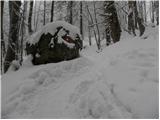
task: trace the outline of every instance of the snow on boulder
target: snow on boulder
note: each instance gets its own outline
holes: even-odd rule
[[[79,57],[79,51],[82,47],[82,41],[80,33],[78,28],[77,27],[63,21],[59,21],[55,22],[49,23],[43,27],[39,31],[35,33],[28,39],[26,43],[26,47],[27,55],[31,54],[33,57],[32,63],[35,65],[42,64],[57,62],[59,62],[65,60],[70,60]]]

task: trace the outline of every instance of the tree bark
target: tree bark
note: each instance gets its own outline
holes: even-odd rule
[[[18,26],[19,17],[17,13],[21,12],[20,11],[21,2],[19,1],[9,1],[9,5],[10,21],[9,37],[9,40],[8,47],[7,51],[4,64],[4,71],[5,73],[8,69],[11,63],[16,57],[16,51],[15,51],[17,46],[16,46],[18,41],[19,25]]]
[[[32,20],[33,6],[33,1],[30,1],[30,7],[28,21],[28,28],[29,26],[28,30],[29,34],[32,34],[33,30],[32,29]]]
[[[100,39],[100,35],[99,28],[97,22],[98,24],[97,19],[96,10],[95,5],[95,1],[94,3],[94,12],[95,22],[97,30],[98,38],[98,45],[100,50],[101,46],[101,44],[100,41],[101,43]]]
[[[159,1],[154,1],[156,2],[155,6],[156,4],[156,17],[157,25],[159,25]]]
[[[51,12],[51,18],[50,22],[53,22],[54,10],[54,1],[52,1]]]
[[[83,39],[83,19],[82,14],[83,16],[82,7],[82,1],[80,1],[80,33],[82,36],[82,41]]]
[[[133,2],[135,1],[128,1],[129,10],[128,17],[128,28],[130,35],[132,31],[134,35],[135,36],[136,36],[135,32],[135,28],[133,14],[133,7],[135,3]]]
[[[134,19],[135,23],[134,22],[135,25],[135,29],[138,29],[137,22],[138,13],[137,6],[137,2],[136,1],[133,1],[134,3],[133,2],[134,8],[135,19],[134,17],[135,21]]]
[[[26,20],[27,22],[27,11],[28,1],[24,1],[23,12],[24,23]],[[27,31],[25,24],[23,27],[23,33],[26,34],[27,33],[26,29]]]
[[[46,12],[46,1],[44,1],[44,12],[43,21],[43,25],[45,25],[46,21],[45,22]]]
[[[144,18],[145,24],[147,21],[147,16],[146,5],[146,1],[143,1],[144,5]]]
[[[90,21],[88,19],[88,33],[89,43],[90,47],[92,45],[91,38],[91,34],[90,25]]]
[[[154,1],[151,1],[152,7],[152,23],[154,23]]]
[[[73,15],[72,16],[73,12],[72,9],[73,5],[73,1],[69,1],[68,4],[68,10],[67,10],[69,14],[67,17],[67,22],[70,22],[68,23],[73,24],[73,17],[72,19]]]
[[[112,38],[113,43],[115,43],[119,41],[120,40],[121,32],[120,24],[119,23],[116,9],[114,3],[114,1],[104,1],[104,12],[106,15],[105,14],[105,19],[106,33],[109,33],[111,38]],[[108,44],[110,44],[109,42]]]
[[[94,22],[91,14],[89,10],[88,5],[86,5],[87,11],[90,17],[91,23],[92,24],[94,24]],[[95,29],[93,27],[93,30],[96,42],[98,50],[100,49],[98,43],[98,39],[97,38]]]
[[[37,16],[36,19],[36,21],[35,32],[37,29],[39,19],[39,15],[41,3],[41,2],[40,0],[39,4]]]
[[[3,11],[4,5],[4,1],[1,1],[1,73],[3,73],[3,58],[5,54],[5,44],[3,34]]]

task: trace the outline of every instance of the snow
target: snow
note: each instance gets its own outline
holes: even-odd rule
[[[80,58],[69,61],[65,61],[57,63],[52,63],[44,65],[34,66],[30,63],[32,59],[29,55],[25,60],[24,64],[18,71],[7,73],[2,76],[2,118],[74,118],[144,118],[159,118],[158,104],[158,91],[159,87],[158,70],[158,27],[153,27],[155,28],[147,27],[145,34],[141,37],[134,37],[127,34],[123,31],[120,42],[118,42],[108,47],[103,47],[102,51],[98,53],[96,51],[96,45],[89,47],[86,43],[86,48],[82,50]]]
[[[7,73],[15,71],[19,69],[20,65],[18,61],[14,60],[13,60],[9,68],[8,69]]]
[[[58,21],[50,23],[49,23],[42,27],[41,30],[38,31],[31,36],[27,41],[29,43],[31,44],[29,45],[35,44],[39,41],[41,36],[43,35],[41,34],[45,34],[49,33],[53,35],[55,34],[56,31],[57,33],[57,28],[61,26],[64,28],[60,29],[60,32],[59,30],[57,37],[58,35],[58,43],[62,43],[62,42],[68,46],[70,48],[72,48],[76,45],[69,43],[65,42],[62,38],[62,35],[63,37],[66,33],[65,29],[66,30],[69,30],[69,35],[74,41],[76,38],[77,34],[81,37],[79,30],[79,28],[68,23],[63,21]]]

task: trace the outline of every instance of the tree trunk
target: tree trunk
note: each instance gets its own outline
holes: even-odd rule
[[[36,19],[36,21],[35,32],[37,29],[39,19],[39,15],[41,3],[41,2],[40,0],[39,4],[37,16]]]
[[[73,24],[73,20],[72,16],[73,18],[72,11],[73,13],[72,9],[73,5],[73,1],[69,1],[68,4],[68,8],[67,9],[69,10],[67,10],[69,14],[67,17],[67,22],[70,22],[68,23]]]
[[[128,1],[129,10],[128,15],[128,27],[129,33],[133,32],[134,36],[136,36],[135,31],[134,20],[133,15],[133,11],[134,1]]]
[[[27,9],[28,1],[24,1],[23,12],[24,16],[23,14],[24,22],[27,21]],[[23,33],[26,34],[27,33],[26,29],[27,31],[25,24],[23,27]]]
[[[37,12],[37,2],[34,3],[34,9],[33,7],[34,12],[33,17],[34,17],[33,20],[34,24],[34,28],[33,31],[35,31],[36,25],[36,18],[37,14],[36,16]]]
[[[3,11],[4,5],[4,1],[1,1],[1,73],[3,73],[3,58],[5,54],[5,44],[3,34]]]
[[[151,1],[152,9],[152,23],[154,23],[154,1]]]
[[[18,41],[19,25],[18,26],[19,17],[21,16],[17,16],[20,14],[16,14],[20,12],[20,10],[21,2],[19,1],[9,1],[9,5],[10,21],[9,37],[9,39],[7,53],[5,58],[4,67],[4,71],[5,73],[8,69],[11,63],[16,57],[15,58],[16,54],[16,50],[15,52],[17,46],[16,45],[18,44],[16,44]]]
[[[156,4],[156,17],[157,25],[159,25],[159,1],[154,1],[156,2],[155,6]]]
[[[143,1],[144,5],[144,18],[145,24],[147,21],[147,16],[146,5],[146,1]]]
[[[43,21],[43,25],[45,25],[46,21],[45,22],[46,12],[46,1],[44,1],[44,12]]]
[[[89,10],[88,5],[86,5],[87,11],[90,17],[91,23],[92,24],[94,24],[94,22],[91,14]],[[93,27],[93,30],[96,42],[98,50],[100,49],[98,43],[98,39],[97,38],[95,29]]]
[[[134,19],[135,23],[134,22],[135,25],[135,29],[138,29],[137,22],[138,13],[137,6],[137,2],[136,1],[133,1],[134,3],[133,2],[134,8],[135,19],[134,17],[135,21]]]
[[[106,34],[108,30],[109,31],[108,34],[109,32],[111,39],[112,37],[113,43],[120,41],[118,40],[120,40],[121,30],[120,25],[118,19],[117,13],[114,3],[114,1],[104,1],[104,13],[108,15],[105,15],[105,20],[106,32]]]
[[[28,28],[29,26],[28,30],[29,34],[32,34],[33,30],[32,29],[32,20],[33,6],[33,1],[30,1],[30,7],[28,21]]]
[[[80,33],[82,36],[82,41],[83,39],[83,19],[82,14],[83,16],[82,7],[82,1],[80,1]]]
[[[53,22],[54,10],[54,1],[52,1],[51,12],[51,18],[50,22]]]
[[[100,50],[101,46],[100,39],[100,34],[98,25],[97,22],[98,24],[97,20],[96,11],[95,5],[95,1],[94,4],[94,12],[95,22],[97,30],[98,38],[98,45]]]
[[[88,31],[89,43],[90,47],[92,44],[91,39],[91,35],[90,24],[91,24],[89,20],[88,21]]]

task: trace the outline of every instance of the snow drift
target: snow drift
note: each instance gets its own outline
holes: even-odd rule
[[[141,38],[139,37],[133,37],[128,35],[123,32],[120,42],[103,49],[103,51],[99,53],[95,52],[95,46],[89,47],[83,50],[81,55],[82,57],[74,60],[37,66],[30,66],[30,62],[26,61],[21,69],[15,72],[8,73],[2,76],[2,118],[158,118],[159,111],[158,110],[158,90],[159,86],[158,71],[158,27],[154,28],[149,27]]]

